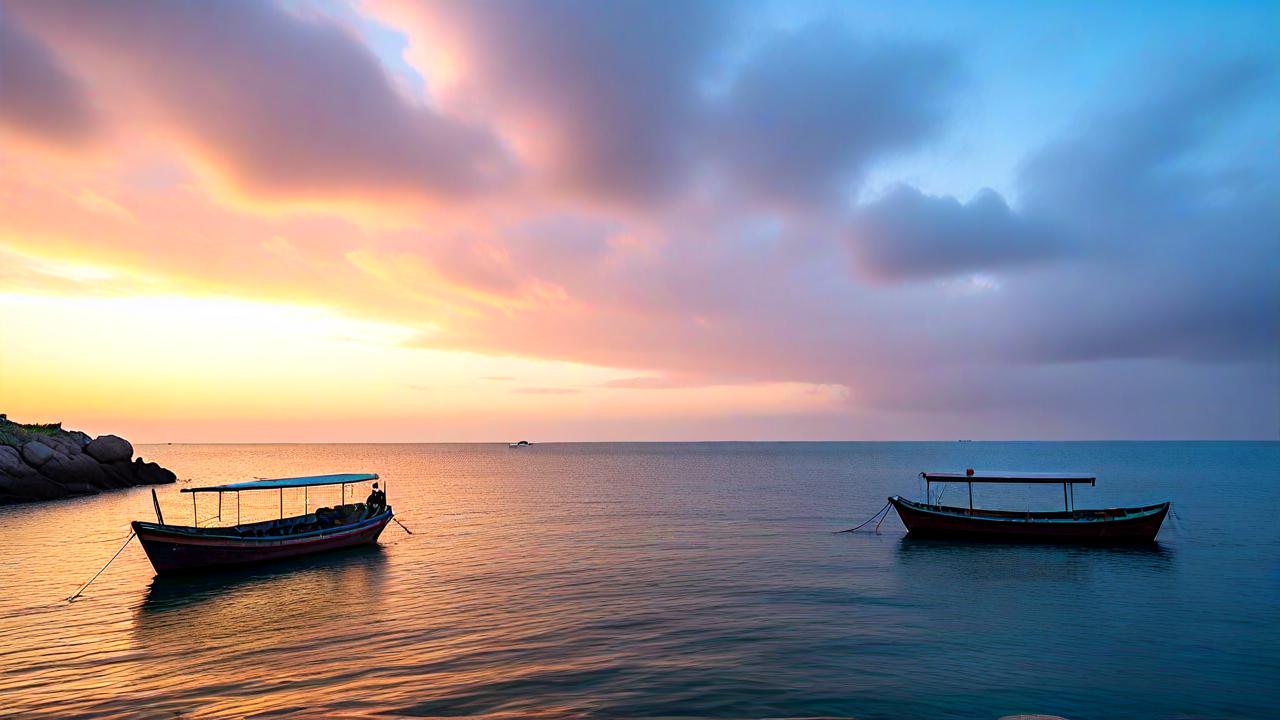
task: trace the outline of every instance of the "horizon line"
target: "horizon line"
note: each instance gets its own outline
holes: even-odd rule
[[[859,439],[772,440],[764,439],[745,440],[725,439],[681,440],[564,440],[530,441],[530,445],[611,444],[767,444],[872,443],[1094,443],[1120,442],[1131,443],[1184,443],[1189,442],[1280,443],[1280,438],[1262,439],[1256,438],[1099,438],[1049,439],[952,439],[903,439],[881,440]],[[154,445],[508,445],[514,441],[500,440],[486,441],[464,440],[416,440],[412,441],[150,441],[132,443],[139,446]]]

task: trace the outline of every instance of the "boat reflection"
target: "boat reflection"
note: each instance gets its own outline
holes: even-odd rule
[[[1174,554],[1172,547],[1157,541],[1149,543],[1138,543],[1123,545],[1093,545],[1042,543],[1018,543],[929,538],[918,538],[904,534],[899,540],[899,552],[957,552],[1025,554],[1027,550],[1058,550],[1071,555],[1098,555],[1172,558]]]
[[[197,576],[188,575],[156,576],[135,611],[135,632],[147,646],[170,641],[184,647],[194,643],[214,645],[255,637],[270,638],[297,628],[351,625],[352,615],[376,610],[381,605],[388,558],[379,545],[372,545],[244,569]]]
[[[1171,547],[1156,542],[1139,544],[1106,546],[1000,543],[905,537],[899,540],[897,555],[902,566],[916,568],[928,565],[932,573],[955,573],[969,578],[982,577],[1012,581],[1042,578],[1069,579],[1088,579],[1094,572],[1112,572],[1122,566],[1128,572],[1168,573],[1174,569],[1175,554]]]

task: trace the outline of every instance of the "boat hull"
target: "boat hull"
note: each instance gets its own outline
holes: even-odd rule
[[[374,543],[393,516],[389,511],[362,521],[322,531],[294,536],[240,537],[216,534],[191,528],[134,521],[132,525],[157,575],[256,564]]]
[[[889,498],[911,537],[957,539],[1002,542],[1113,544],[1153,542],[1169,509],[1169,502],[1144,507],[1028,513],[980,510],[923,504],[897,497]]]

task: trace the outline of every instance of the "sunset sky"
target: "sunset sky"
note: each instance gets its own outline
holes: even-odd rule
[[[0,413],[149,442],[1063,438],[1280,438],[1280,3],[1138,3],[398,2],[2,2],[0,6]]]

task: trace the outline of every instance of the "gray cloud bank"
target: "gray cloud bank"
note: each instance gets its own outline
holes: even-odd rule
[[[83,145],[95,131],[97,120],[84,84],[70,73],[48,45],[13,22],[4,7],[0,5],[0,123],[7,126],[57,144],[76,146]]]

